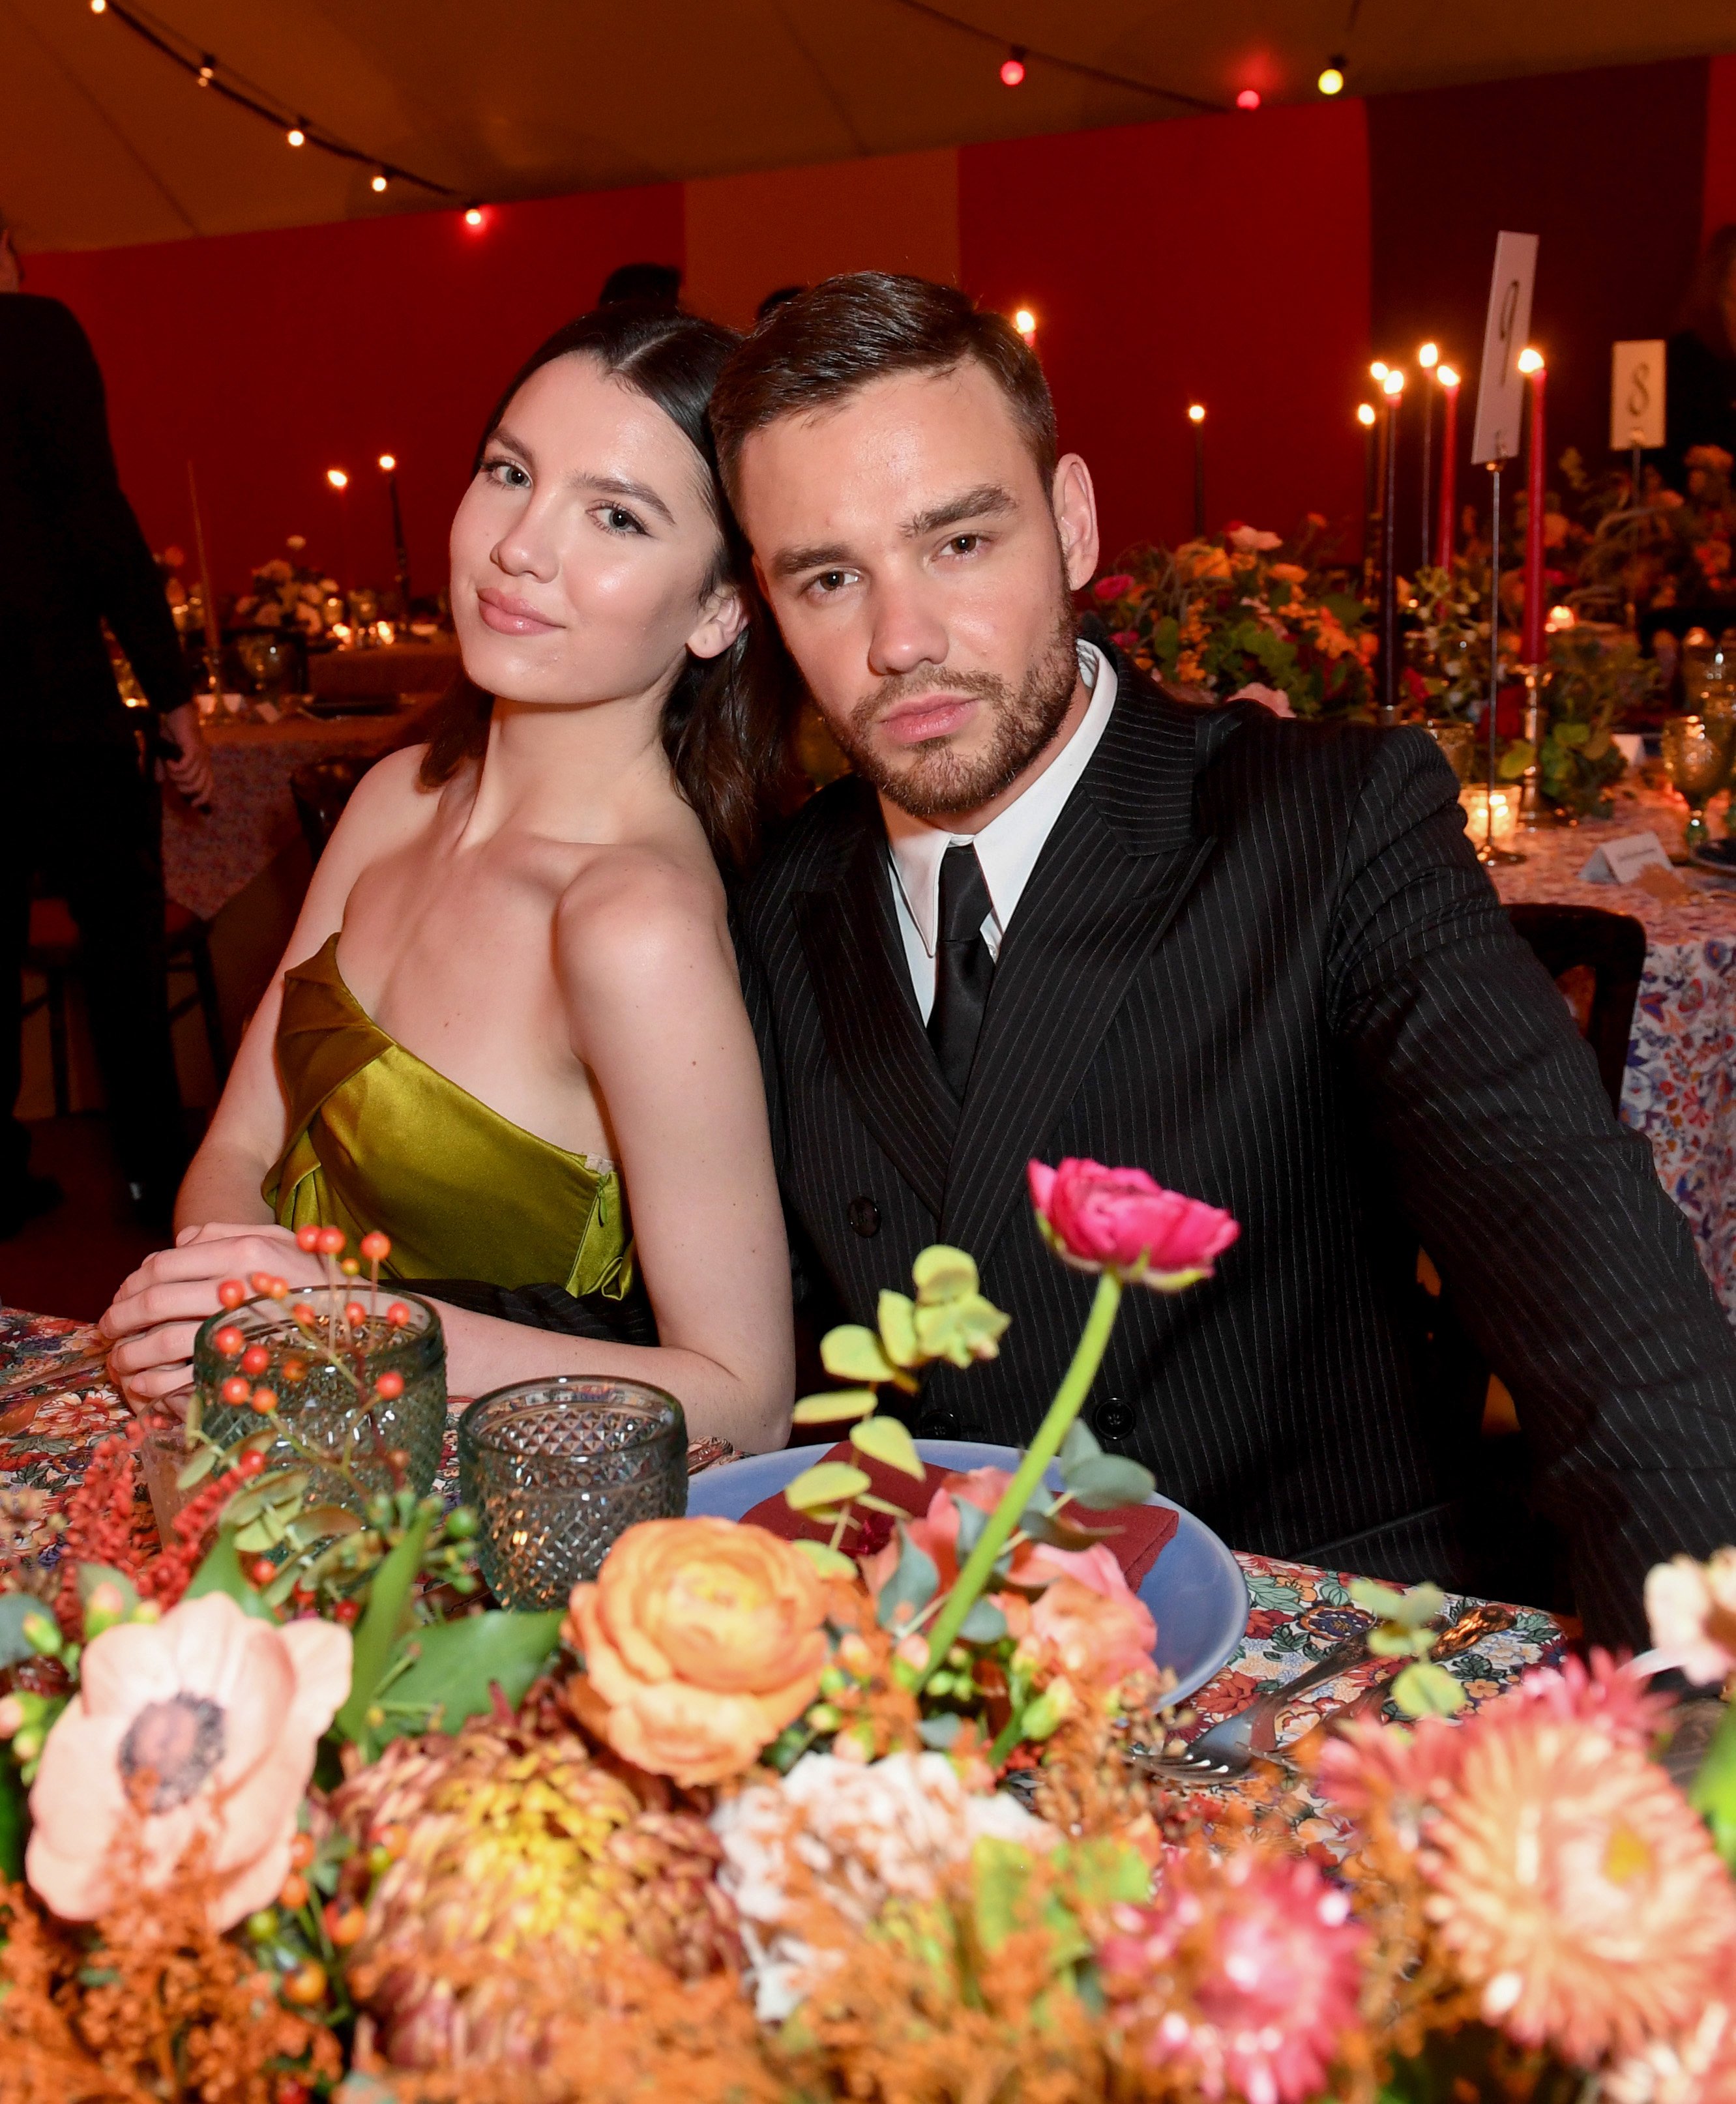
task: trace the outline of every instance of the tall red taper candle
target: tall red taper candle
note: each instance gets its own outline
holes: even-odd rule
[[[1460,384],[1459,377],[1451,367],[1443,364],[1436,371],[1444,398],[1441,469],[1435,564],[1444,570],[1451,568],[1456,546],[1456,529],[1457,408]]]
[[[1524,571],[1524,605],[1521,663],[1531,666],[1543,662],[1545,627],[1544,537],[1546,460],[1545,405],[1545,368],[1541,354],[1528,348],[1520,354],[1519,368],[1529,379],[1530,394],[1528,475],[1528,512]]]

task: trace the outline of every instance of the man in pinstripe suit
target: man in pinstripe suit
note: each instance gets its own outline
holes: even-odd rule
[[[1070,606],[1098,558],[1090,475],[1078,457],[1060,458],[1042,371],[1004,321],[920,280],[867,275],[827,281],[783,306],[736,354],[712,407],[725,477],[783,640],[856,771],[812,800],[741,902],[739,934],[794,1241],[816,1308],[872,1322],[879,1290],[904,1286],[915,1252],[937,1238],[968,1248],[1013,1323],[997,1361],[928,1380],[917,1429],[1016,1442],[1033,1431],[1082,1326],[1089,1285],[1045,1252],[1024,1198],[1026,1160],[1076,1155],[1130,1166],[1234,1213],[1244,1230],[1212,1282],[1180,1298],[1131,1295],[1095,1391],[1093,1428],[1238,1545],[1396,1578],[1489,1585],[1492,1504],[1479,1482],[1476,1414],[1435,1380],[1413,1280],[1420,1235],[1474,1338],[1514,1392],[1529,1449],[1529,1509],[1564,1543],[1575,1598],[1594,1635],[1638,1638],[1642,1575],[1658,1558],[1736,1540],[1736,1346],[1641,1140],[1618,1128],[1558,993],[1511,928],[1465,840],[1453,773],[1421,733],[1281,722],[1251,702],[1203,711],[1154,686],[1110,649],[1080,642]]]

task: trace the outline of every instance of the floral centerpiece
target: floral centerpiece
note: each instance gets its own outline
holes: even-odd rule
[[[1317,543],[1326,521],[1312,514],[1298,533],[1287,538],[1234,521],[1218,537],[1191,540],[1172,550],[1148,545],[1131,551],[1116,573],[1098,578],[1091,589],[1115,640],[1145,671],[1183,686],[1199,688],[1219,701],[1256,698],[1281,715],[1372,716],[1373,693],[1370,668],[1377,643],[1362,599],[1339,586],[1318,559]]]
[[[718,1519],[658,1520],[628,1529],[561,1616],[502,1614],[475,1593],[468,1515],[384,1494],[358,1518],[315,1518],[264,1463],[272,1424],[212,1459],[168,1549],[153,1554],[133,1536],[131,1442],[114,1442],[78,1494],[57,1569],[0,1595],[7,1869],[0,1967],[0,2100],[194,2098],[216,2104],[571,2099],[988,2104],[1585,2097],[1713,2102],[1736,2092],[1736,1727],[1725,1718],[1688,1795],[1654,1760],[1670,1706],[1647,1683],[1664,1667],[1721,1682],[1736,1668],[1736,1550],[1654,1571],[1647,1594],[1658,1648],[1640,1660],[1569,1660],[1455,1723],[1463,1691],[1429,1656],[1439,1594],[1357,1587],[1411,1725],[1318,1732],[1251,1789],[1203,1799],[1152,1758],[1171,1730],[1148,1611],[1126,1582],[1105,1521],[1150,1478],[1085,1434],[1078,1415],[1127,1290],[1194,1290],[1235,1243],[1235,1222],[1135,1172],[1073,1161],[1030,1170],[1036,1220],[1059,1259],[1096,1279],[1081,1344],[1031,1446],[1011,1475],[941,1478],[913,1513],[872,1485],[929,1473],[881,1397],[919,1384],[926,1365],[993,1357],[1006,1326],[963,1251],[926,1251],[906,1295],[826,1340],[837,1389],[803,1401],[805,1420],[850,1426],[847,1441],[791,1481],[783,1512],[801,1537]],[[1303,1782],[1338,1818],[1341,1849],[1305,1848],[1296,1834]],[[270,1555],[238,1546],[268,1509],[282,1534]],[[362,1549],[322,1565],[319,1530]]]

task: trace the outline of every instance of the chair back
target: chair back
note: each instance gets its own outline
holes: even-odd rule
[[[1648,947],[1645,928],[1637,918],[1596,907],[1575,905],[1516,904],[1507,908],[1512,925],[1555,981],[1595,1054],[1612,1107],[1618,1112],[1627,1064],[1627,1047]]]
[[[334,757],[305,763],[292,771],[290,786],[298,818],[313,860],[317,863],[358,782],[374,762],[373,757]]]

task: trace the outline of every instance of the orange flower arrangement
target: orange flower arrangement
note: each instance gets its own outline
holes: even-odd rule
[[[568,1692],[575,1714],[623,1758],[689,1787],[716,1781],[750,1767],[762,1749],[814,1698],[828,1655],[824,1589],[812,1565],[793,1545],[756,1527],[698,1518],[641,1522],[620,1536],[596,1580],[574,1587],[563,1633],[585,1660]]]

